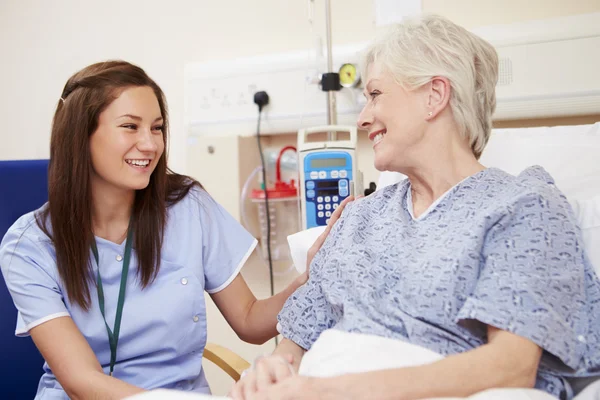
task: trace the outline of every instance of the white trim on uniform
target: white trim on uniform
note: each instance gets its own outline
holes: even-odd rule
[[[205,291],[210,294],[216,293],[226,288],[236,277],[258,244],[258,240],[255,238],[249,249],[240,262],[234,271],[231,275],[223,284],[216,288],[209,290]]]
[[[27,325],[22,329],[16,329],[15,335],[21,337],[25,337],[29,336],[29,331],[35,327],[53,319],[66,316],[68,317],[72,316],[67,312],[58,312],[44,317],[37,320]]]

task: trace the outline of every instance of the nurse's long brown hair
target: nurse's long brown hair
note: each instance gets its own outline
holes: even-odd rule
[[[181,200],[197,182],[189,177],[173,173],[167,166],[168,116],[165,97],[161,89],[141,68],[124,61],[109,61],[91,65],[73,75],[65,85],[53,119],[51,137],[48,190],[48,205],[36,216],[38,224],[52,240],[55,248],[58,271],[70,301],[88,311],[90,304],[89,284],[95,284],[89,254],[94,237],[92,225],[92,196],[90,179],[92,171],[89,138],[98,127],[99,114],[126,89],[132,87],[150,87],[156,95],[164,122],[164,134],[165,151],[161,156],[146,188],[136,192],[133,212],[134,244],[139,264],[139,277],[143,288],[151,283],[159,272],[164,230],[166,225],[167,207]]]

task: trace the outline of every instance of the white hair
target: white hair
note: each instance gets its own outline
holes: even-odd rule
[[[431,81],[432,77],[441,76],[447,78],[451,85],[450,107],[460,133],[469,140],[474,154],[478,159],[489,139],[492,127],[492,116],[496,106],[495,88],[498,78],[498,56],[493,46],[481,38],[443,17],[435,15],[425,15],[420,17],[407,19],[384,30],[366,50],[363,61],[364,72],[370,64],[376,62],[386,69],[402,87],[408,90],[414,90]]]

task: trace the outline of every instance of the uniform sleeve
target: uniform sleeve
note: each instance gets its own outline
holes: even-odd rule
[[[222,290],[232,282],[254,250],[257,244],[257,240],[203,189],[198,191],[201,224],[202,228],[202,249],[205,280],[205,290],[209,293],[216,293]]]
[[[16,331],[16,336],[28,336],[31,329],[52,319],[64,316],[70,316],[63,300],[63,296],[58,281],[56,264],[48,252],[44,250],[44,245],[27,236],[20,230],[9,230],[5,236],[0,247],[0,265],[6,284],[18,312]]]
[[[473,293],[467,298],[456,320],[475,320],[527,338],[558,358],[568,367],[577,369],[585,350],[585,339],[584,334],[587,330],[587,320],[584,314],[585,294],[585,265],[582,240],[571,209],[563,195],[555,189],[523,195],[506,209],[504,214],[490,229],[487,233],[482,252],[483,259],[479,278]]]

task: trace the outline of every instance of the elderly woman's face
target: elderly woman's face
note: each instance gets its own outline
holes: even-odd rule
[[[359,128],[367,131],[375,153],[375,167],[379,170],[399,171],[404,168],[411,166],[410,156],[419,145],[423,137],[425,126],[425,122],[423,118],[423,97],[420,91],[407,91],[398,84],[387,70],[377,63],[373,63],[368,67],[367,82],[364,93],[368,101],[360,114],[357,124]]]

